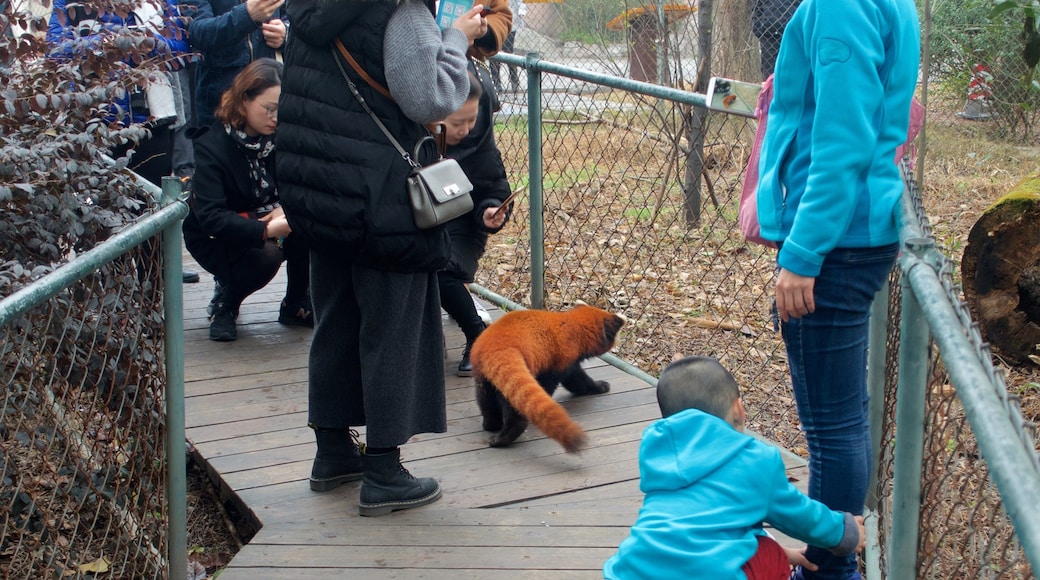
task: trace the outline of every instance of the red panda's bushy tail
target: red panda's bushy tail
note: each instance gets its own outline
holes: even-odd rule
[[[513,349],[504,349],[483,360],[478,368],[475,360],[475,374],[482,376],[499,390],[510,404],[521,414],[548,436],[559,443],[570,453],[578,452],[585,445],[587,438],[584,431],[569,415],[540,385],[529,370],[521,353]]]

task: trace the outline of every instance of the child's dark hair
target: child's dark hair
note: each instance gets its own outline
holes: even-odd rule
[[[664,418],[688,409],[696,409],[726,420],[734,401],[740,397],[739,387],[733,376],[713,357],[690,356],[672,363],[666,367],[659,378],[656,391],[660,410]]]

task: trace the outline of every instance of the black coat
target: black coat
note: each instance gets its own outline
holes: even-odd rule
[[[759,38],[767,36],[781,36],[785,27],[802,0],[754,0],[751,22],[753,34]]]
[[[477,121],[467,138],[455,146],[449,146],[444,154],[457,160],[474,187],[472,194],[475,208],[469,213],[459,217],[446,224],[451,242],[451,256],[446,269],[454,273],[467,282],[473,281],[480,260],[485,250],[488,236],[502,229],[489,230],[483,223],[483,213],[489,207],[498,207],[511,193],[502,158],[494,139],[492,110],[490,97],[486,92],[480,101]],[[511,206],[507,211],[507,221],[511,213]]]
[[[337,35],[361,66],[378,84],[387,85],[383,69],[383,31],[397,4],[392,1],[328,2],[324,0],[292,0],[288,5],[294,26],[285,55],[286,71],[279,108],[278,151],[279,191],[292,231],[303,236],[313,251],[325,251],[351,257],[358,265],[379,270],[402,272],[429,272],[441,269],[448,260],[448,237],[443,228],[420,230],[415,226],[407,196],[406,181],[410,168],[352,95],[336,63],[337,58],[373,110],[405,149],[410,150],[428,131],[406,117],[397,105],[368,86],[333,49]]]
[[[226,244],[244,247],[263,247],[265,224],[254,218],[242,217],[240,213],[254,212],[260,204],[253,192],[248,160],[245,153],[225,131],[222,125],[218,124],[195,135],[194,140],[196,171],[193,178],[189,213],[183,224],[183,229],[186,246],[195,253],[197,246],[195,242],[214,238]],[[266,160],[272,172],[275,165],[275,152]]]

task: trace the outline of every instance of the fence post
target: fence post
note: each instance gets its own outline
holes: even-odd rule
[[[181,220],[173,222],[162,234],[165,336],[166,400],[166,434],[168,531],[167,555],[168,569],[167,578],[178,579],[187,578],[187,524],[186,491],[187,483],[184,394],[184,348],[182,266],[182,243]],[[167,176],[162,179],[163,204],[175,203],[182,195],[182,184],[177,177]]]
[[[888,313],[890,302],[890,281],[886,281],[876,294],[870,310],[867,384],[869,397],[868,417],[871,433],[871,468],[866,501],[867,531],[868,541],[863,555],[868,579],[880,579],[880,540],[878,526],[878,507],[879,499],[877,491],[879,478],[880,454],[885,407],[886,366],[888,325]]]
[[[544,309],[545,290],[544,269],[543,173],[542,162],[542,134],[541,71],[537,66],[540,55],[536,52],[526,54],[528,78],[528,136],[529,158],[530,225],[531,289],[531,307],[535,309]]]
[[[888,323],[888,311],[890,303],[890,281],[886,281],[877,293],[871,306],[869,329],[867,382],[869,398],[868,414],[871,432],[871,469],[866,506],[869,511],[877,511],[879,500],[877,490],[879,475],[878,471],[884,414]]]
[[[888,578],[916,578],[918,539],[921,500],[923,448],[929,356],[929,327],[917,297],[910,284],[908,275],[902,277],[899,365],[896,410],[896,427],[898,431],[894,453],[892,524]],[[923,254],[934,247],[934,241],[929,238],[911,238],[906,241],[902,269],[907,274],[913,267],[929,267],[922,259]]]

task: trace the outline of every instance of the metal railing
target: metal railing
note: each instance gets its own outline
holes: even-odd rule
[[[187,561],[186,530],[186,452],[184,430],[182,275],[180,222],[188,212],[178,179],[167,178],[162,190],[141,182],[148,195],[164,194],[165,205],[49,274],[0,301],[0,355],[4,389],[0,401],[0,477],[0,565],[6,578],[32,578],[103,573],[122,578],[185,578]]]

